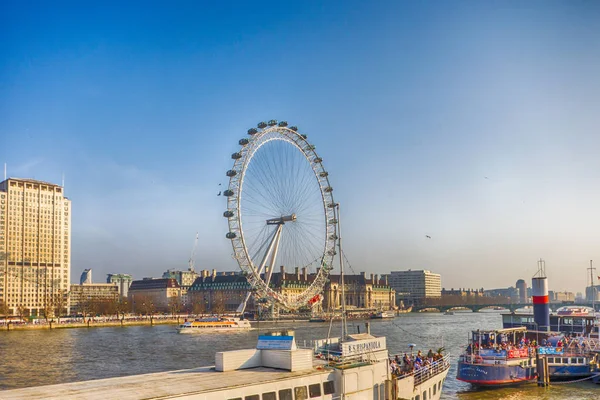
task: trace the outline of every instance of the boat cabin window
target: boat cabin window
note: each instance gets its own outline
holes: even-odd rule
[[[333,394],[335,393],[335,388],[334,381],[327,381],[323,382],[323,393],[324,395]]]
[[[425,390],[422,394],[423,396],[423,400],[427,400],[427,393]]]
[[[442,382],[441,380],[438,384],[438,390],[441,391]]]
[[[276,392],[267,392],[262,394],[262,400],[276,400]]]
[[[299,387],[295,387],[294,391],[295,393],[295,400],[304,400],[308,399],[307,387],[305,386],[301,386]]]
[[[585,362],[583,358],[578,358],[579,362],[579,363],[584,364],[585,364]]]
[[[320,383],[315,384],[309,385],[309,394],[310,398],[319,397],[321,396],[321,387]]]
[[[437,385],[434,385],[433,388],[433,396],[435,396],[437,391],[436,388],[437,390]]]
[[[567,358],[562,358],[562,363],[564,364],[568,364],[569,359]]]
[[[260,400],[260,396],[258,394],[254,394],[256,395],[245,396],[244,400]]]
[[[284,390],[279,390],[279,400],[293,400],[292,393],[292,389],[282,389]]]
[[[554,358],[550,357],[546,360],[548,360],[548,363],[554,363]]]

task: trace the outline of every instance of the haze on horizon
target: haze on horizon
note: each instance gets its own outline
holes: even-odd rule
[[[4,1],[0,8],[0,162],[8,163],[8,175],[60,183],[64,172],[66,194],[72,201],[72,283],[85,268],[93,268],[94,282],[104,281],[106,273],[131,273],[136,278],[161,275],[168,268],[186,269],[196,230],[201,236],[196,258],[197,269],[237,270],[226,234],[225,199],[217,196],[239,139],[260,120],[287,120],[309,135],[330,174],[337,201],[342,204],[344,247],[353,272],[385,273],[391,270],[426,269],[442,274],[442,287],[511,287],[521,277],[529,283],[540,257],[546,260],[550,289],[582,292],[589,279],[589,259],[600,260],[599,229],[600,225],[600,74],[600,2],[392,2],[232,2],[221,4],[183,2],[172,8],[167,2],[96,3]]]

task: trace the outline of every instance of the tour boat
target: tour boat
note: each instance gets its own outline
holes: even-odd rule
[[[466,351],[459,357],[457,372],[457,379],[471,384],[475,386],[492,387],[521,384],[532,380],[536,377],[535,354],[529,347],[517,348],[516,344],[524,338],[527,330],[523,327],[486,331],[482,330],[472,331],[472,336]],[[507,349],[500,349],[501,345],[507,343],[511,346]]]
[[[374,319],[388,319],[395,318],[395,314],[393,310],[389,310],[387,311],[381,311],[371,315],[371,318]]]
[[[197,333],[204,332],[227,331],[239,331],[250,330],[251,328],[250,322],[236,317],[206,317],[208,318],[203,318],[192,321],[187,321],[179,325],[178,329],[179,333]]]

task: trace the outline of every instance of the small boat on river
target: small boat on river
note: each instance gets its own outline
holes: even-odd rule
[[[222,331],[246,331],[251,329],[250,321],[234,317],[207,317],[205,318],[197,319],[193,321],[187,321],[179,325],[178,329],[179,333],[196,333]]]
[[[390,310],[386,311],[381,311],[371,315],[371,319],[391,319],[395,318],[395,314],[393,310]]]

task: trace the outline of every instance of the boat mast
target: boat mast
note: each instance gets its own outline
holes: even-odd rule
[[[596,311],[595,308],[596,289],[594,285],[593,271],[596,269],[593,266],[593,260],[590,260],[590,267],[587,269],[590,271],[591,287],[591,289],[592,305],[594,316]]]
[[[346,311],[345,291],[344,274],[344,263],[342,251],[342,244],[340,216],[340,207],[339,203],[336,204],[337,216],[337,227],[338,245],[338,249],[340,261],[340,279],[342,302],[341,300],[342,322],[342,331],[341,340],[345,340],[348,332],[347,328]]]

